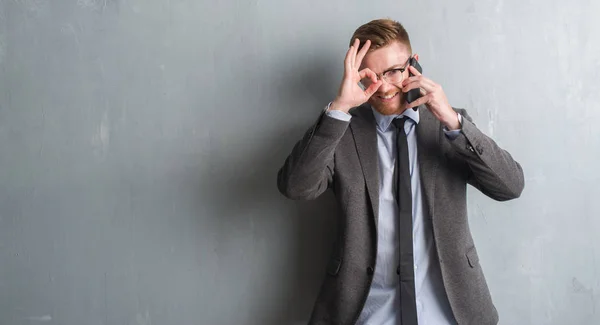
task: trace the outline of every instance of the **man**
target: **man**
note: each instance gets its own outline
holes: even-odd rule
[[[523,169],[509,154],[479,130],[465,110],[451,107],[440,85],[425,77],[409,64],[411,58],[418,60],[418,55],[413,56],[408,34],[400,23],[387,19],[372,21],[358,28],[353,35],[344,63],[344,75],[337,95],[293,149],[278,174],[278,189],[290,199],[314,199],[328,189],[333,189],[340,210],[338,237],[309,324],[379,324],[426,325],[459,324],[487,325],[498,323],[498,314],[490,295],[468,225],[466,197],[466,185],[470,184],[492,199],[503,201],[519,197],[524,187]],[[406,92],[418,88],[422,97],[410,103],[406,99]]]

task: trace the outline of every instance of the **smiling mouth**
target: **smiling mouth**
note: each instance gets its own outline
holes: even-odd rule
[[[377,96],[378,99],[383,102],[388,102],[396,98],[399,94],[400,93],[396,93],[392,95],[382,96]]]

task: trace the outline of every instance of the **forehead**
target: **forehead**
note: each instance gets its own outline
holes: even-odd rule
[[[360,69],[368,68],[376,73],[380,73],[388,69],[393,66],[402,65],[407,61],[410,56],[410,53],[407,46],[398,42],[393,42],[378,49],[368,52],[363,59]]]

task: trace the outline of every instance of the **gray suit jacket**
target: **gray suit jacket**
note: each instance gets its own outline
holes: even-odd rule
[[[362,105],[351,110],[352,120],[348,122],[337,120],[323,113],[295,146],[278,173],[278,188],[281,193],[291,199],[311,200],[317,197],[328,189],[333,189],[338,205],[338,235],[319,294],[313,308],[309,324],[355,324],[369,292],[376,260],[379,181],[376,128],[373,113],[368,105]],[[441,124],[425,106],[420,106],[420,123],[416,126],[419,162],[426,216],[432,220],[434,236],[444,284],[454,316],[459,324],[480,325],[498,324],[498,314],[490,295],[468,224],[466,193],[466,184],[471,184],[492,199],[503,201],[519,197],[524,187],[524,176],[521,166],[504,150],[477,128],[465,110],[456,109],[463,117],[462,130],[458,138],[451,140],[446,138]]]

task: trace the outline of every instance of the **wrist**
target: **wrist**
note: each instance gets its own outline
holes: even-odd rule
[[[445,125],[448,130],[457,130],[462,128],[460,127],[462,127],[457,113],[453,111],[453,113],[446,119],[445,120],[443,124]]]
[[[342,104],[337,99],[333,101],[329,107],[330,110],[337,110],[341,111],[345,113],[348,113],[351,108],[350,106]]]

